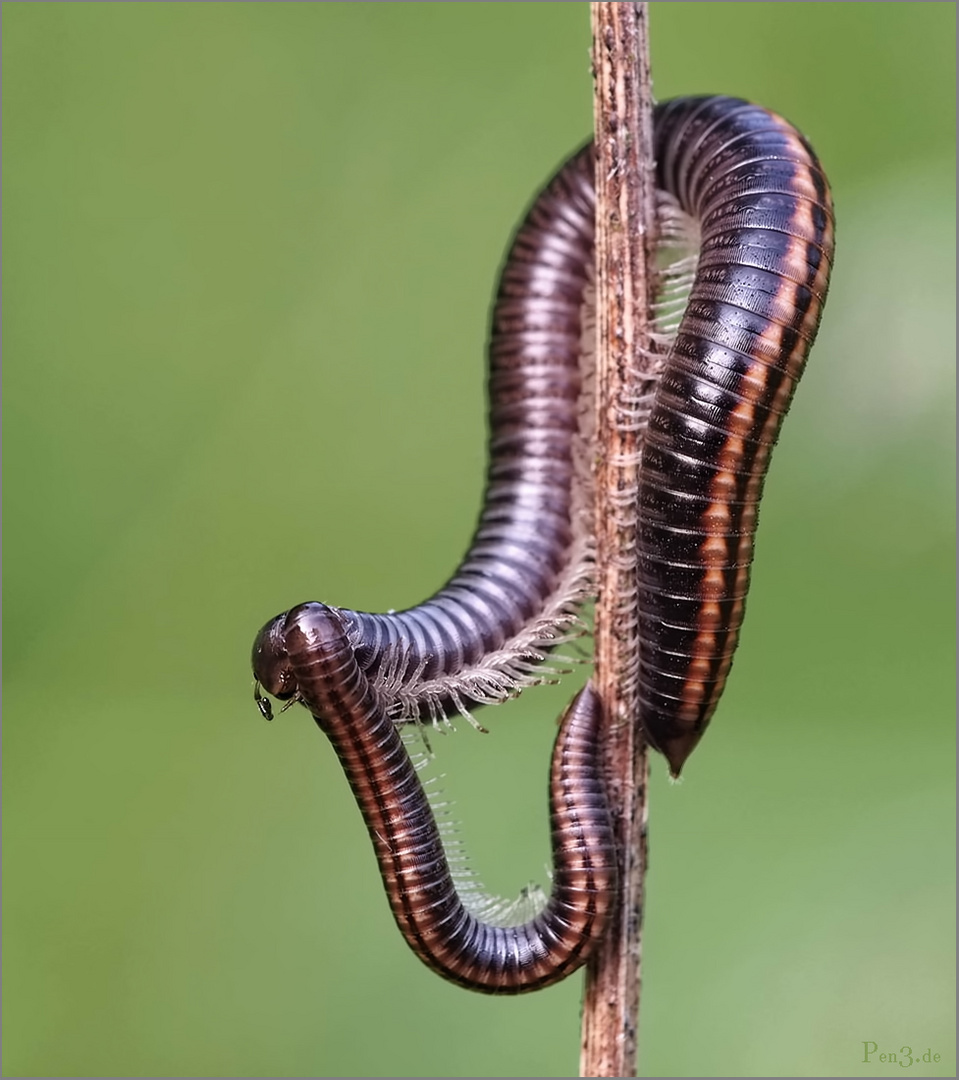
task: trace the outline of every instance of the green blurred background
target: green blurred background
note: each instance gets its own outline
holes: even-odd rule
[[[443,582],[465,547],[478,508],[484,462],[483,342],[494,275],[510,230],[535,189],[591,128],[587,4],[5,4],[3,10],[6,578],[4,864],[4,1074],[11,1075],[575,1076],[581,979],[524,999],[490,1000],[442,983],[415,960],[394,929],[359,815],[326,742],[301,710],[265,725],[252,702],[248,656],[254,632],[272,614],[306,598],[379,611],[418,602]],[[678,786],[654,763],[640,1066],[646,1075],[886,1075],[904,1070],[863,1060],[863,1041],[941,1054],[912,1074],[954,1075],[953,867],[954,4],[652,4],[653,62],[657,97],[713,91],[750,97],[792,118],[813,141],[833,181],[839,219],[837,268],[822,333],[772,467],[742,648],[721,711]],[[571,682],[486,714],[488,737],[467,729],[433,740],[478,871],[491,888],[513,896],[547,861],[545,775],[555,719]]]

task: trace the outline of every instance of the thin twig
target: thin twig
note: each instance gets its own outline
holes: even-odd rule
[[[588,965],[583,1012],[581,1076],[635,1076],[640,979],[641,922],[647,853],[647,751],[637,723],[638,631],[636,560],[638,454],[641,434],[635,411],[643,376],[651,365],[649,282],[655,213],[652,167],[652,110],[648,53],[648,15],[646,3],[591,3],[595,86],[596,172],[597,451],[596,456],[598,596],[595,631],[595,678],[605,710],[607,765],[621,861],[622,887],[616,920]]]

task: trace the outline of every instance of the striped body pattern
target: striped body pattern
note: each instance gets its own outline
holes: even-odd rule
[[[493,314],[490,350],[490,455],[484,507],[470,548],[450,582],[420,606],[382,616],[306,603],[269,621],[256,638],[253,653],[256,699],[267,719],[273,714],[259,687],[281,700],[304,702],[334,745],[367,824],[396,921],[410,946],[432,969],[463,986],[491,993],[517,993],[548,985],[578,968],[602,933],[616,879],[615,853],[604,789],[598,735],[600,705],[589,687],[570,705],[554,748],[550,785],[554,872],[553,894],[539,915],[517,927],[498,927],[470,912],[456,892],[432,811],[395,725],[416,718],[437,719],[502,700],[543,677],[540,663],[555,644],[576,630],[576,609],[591,591],[592,552],[588,428],[590,374],[583,344],[583,310],[592,273],[595,199],[591,145],[569,160],[533,203],[504,264]],[[771,452],[818,328],[833,258],[833,217],[828,185],[814,153],[799,133],[777,115],[734,98],[681,98],[655,108],[657,183],[693,221],[700,237],[698,261],[687,305],[649,404],[639,471],[638,593],[641,640],[639,722],[677,776],[715,710],[730,669],[743,617],[760,499]]]
[[[568,708],[556,740],[549,782],[553,862],[552,893],[543,910],[528,922],[510,927],[495,926],[468,910],[457,893],[431,807],[395,724],[383,711],[357,661],[341,612],[313,602],[291,610],[284,622],[284,646],[302,699],[334,746],[365,819],[397,926],[414,952],[432,969],[460,986],[495,994],[520,993],[545,987],[565,977],[583,963],[603,932],[615,888],[616,866],[614,842],[602,779],[598,700],[588,686]]]
[[[644,439],[639,481],[640,718],[651,743],[666,756],[675,776],[703,733],[724,688],[743,619],[760,498],[770,455],[819,325],[833,257],[833,214],[827,181],[811,148],[789,123],[763,109],[735,99],[716,97],[676,100],[657,107],[655,133],[657,181],[698,224],[701,237],[698,265],[688,303],[655,393]]]

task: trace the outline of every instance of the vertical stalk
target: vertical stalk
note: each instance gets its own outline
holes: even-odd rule
[[[595,680],[604,706],[607,767],[620,859],[622,887],[613,926],[588,963],[583,1011],[580,1076],[635,1076],[640,982],[641,923],[647,852],[647,751],[638,725],[637,490],[641,430],[636,418],[636,400],[651,363],[650,324],[651,272],[655,222],[654,180],[652,169],[652,108],[648,52],[648,12],[646,3],[600,2],[591,4],[595,87],[596,175],[596,289],[597,374],[596,519],[598,586],[595,631]]]

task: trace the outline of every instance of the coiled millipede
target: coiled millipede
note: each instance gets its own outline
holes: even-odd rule
[[[593,151],[588,145],[565,164],[536,200],[512,242],[493,311],[490,353],[490,455],[484,506],[470,549],[448,584],[424,604],[400,613],[376,615],[306,603],[274,618],[259,633],[252,652],[257,698],[266,717],[272,714],[260,687],[277,698],[305,703],[334,744],[366,821],[395,918],[407,942],[430,967],[463,986],[491,993],[517,993],[548,985],[579,967],[602,934],[616,879],[616,859],[602,780],[597,701],[589,687],[570,706],[555,743],[550,780],[554,870],[551,896],[538,916],[518,926],[496,926],[469,912],[455,890],[431,808],[395,725],[418,717],[435,719],[503,699],[537,678],[537,663],[572,628],[576,608],[590,590],[590,482],[582,316],[593,260]],[[775,114],[734,98],[680,98],[655,108],[656,181],[699,229],[698,260],[689,298],[649,407],[639,474],[640,723],[677,776],[712,716],[727,678],[742,623],[760,498],[771,452],[819,325],[833,257],[833,217],[828,185],[814,152],[794,128]]]

